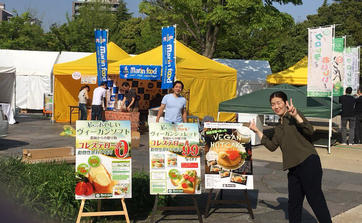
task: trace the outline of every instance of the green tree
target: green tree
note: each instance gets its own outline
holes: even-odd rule
[[[0,48],[5,49],[31,50],[42,50],[47,49],[47,42],[44,37],[44,32],[40,25],[41,23],[33,16],[28,12],[26,12],[21,15],[13,17],[8,21],[2,21],[0,24]]]
[[[186,44],[191,45],[204,55],[211,58],[215,54],[217,42],[225,26],[238,22],[246,26],[256,27],[260,25],[259,21],[262,20],[263,14],[264,2],[261,0],[188,0],[181,1],[175,0],[144,0],[140,5],[140,11],[155,21],[162,25],[178,24],[177,28],[178,38],[183,40]],[[273,2],[284,3],[292,2],[294,4],[301,4],[302,0],[268,0],[265,5],[269,5]]]
[[[308,54],[308,28],[331,25],[336,24],[335,36],[347,36],[347,46],[357,46],[362,44],[362,25],[361,21],[362,15],[362,2],[358,0],[339,0],[329,5],[325,1],[319,9],[317,14],[307,16],[307,20],[297,24],[287,33],[280,43],[277,49],[274,53],[273,59],[269,61],[271,62],[273,73],[287,68],[291,66]]]
[[[119,35],[124,27],[123,23],[132,17],[131,13],[129,13],[124,2],[120,0],[120,5],[115,13],[111,13],[108,5],[103,4],[99,1],[88,3],[81,7],[78,15],[73,18],[67,17],[67,23],[59,26],[55,24],[51,26],[48,38],[53,40],[53,47],[58,48],[55,50],[80,51],[95,51],[94,34],[94,28],[109,29],[109,40],[112,41],[116,40],[116,44],[120,43]]]

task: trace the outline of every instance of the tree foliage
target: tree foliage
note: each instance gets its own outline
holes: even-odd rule
[[[287,68],[291,66],[308,54],[308,28],[324,26],[336,24],[335,35],[337,37],[346,36],[347,40],[347,46],[357,46],[362,44],[362,25],[361,21],[362,15],[362,2],[358,0],[339,0],[329,5],[325,1],[318,10],[318,14],[307,16],[307,20],[297,24],[282,38],[278,47],[275,52],[277,56],[273,57],[269,61],[272,66],[273,72],[276,72]]]
[[[140,11],[144,16],[136,18],[129,13],[123,0],[119,0],[120,6],[115,14],[107,12],[101,3],[89,4],[81,8],[80,15],[73,18],[67,17],[67,23],[60,25],[54,23],[46,34],[38,23],[34,23],[35,16],[28,12],[13,18],[9,21],[0,23],[0,48],[9,49],[86,51],[91,52],[95,51],[94,34],[94,28],[109,28],[109,40],[114,42],[127,52],[133,54],[138,54],[151,49],[161,44],[161,27],[177,24],[177,38],[198,52],[208,57],[266,60],[270,62],[273,72],[277,72],[291,66],[308,54],[308,28],[336,24],[336,36],[347,36],[347,46],[357,46],[362,44],[362,2],[358,0],[337,0],[330,4],[325,1],[318,10],[317,14],[307,16],[307,20],[296,24],[289,14],[279,12],[272,4],[302,4],[302,0],[169,0],[144,0],[140,5]]]
[[[148,16],[151,20],[158,21],[158,23],[168,25],[173,24],[177,24],[177,28],[178,38],[183,40],[186,44],[191,45],[204,55],[211,58],[215,53],[217,46],[217,41],[230,26],[230,24],[234,24],[242,26],[248,30],[262,28],[261,26],[266,25],[263,21],[265,8],[270,6],[268,4],[264,5],[262,0],[186,0],[182,1],[174,0],[144,0],[140,6],[140,11]],[[301,3],[301,0],[290,1],[286,0],[276,1],[284,3],[290,2]],[[270,0],[269,3],[274,2]]]
[[[45,35],[41,27],[38,23],[34,23],[34,17],[28,11],[19,16],[16,16],[9,21],[3,22],[0,23],[0,48],[7,49],[37,50],[40,50],[48,48]]]

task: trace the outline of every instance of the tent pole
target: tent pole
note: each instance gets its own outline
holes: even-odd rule
[[[333,110],[333,90],[332,88],[331,95],[331,100],[330,113],[329,126],[328,131],[329,129],[328,140],[328,154],[332,153],[331,152],[330,148],[331,146],[332,130],[332,126]]]
[[[50,120],[52,125],[53,123],[54,125],[54,108],[55,104],[54,101],[55,103],[54,98],[54,87],[55,79],[54,81],[55,77],[53,72],[52,74],[52,90],[51,88],[52,92],[52,107],[51,120]]]
[[[218,122],[219,120],[220,112],[218,112],[217,119]]]

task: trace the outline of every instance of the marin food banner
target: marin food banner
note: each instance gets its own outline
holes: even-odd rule
[[[175,26],[170,26],[168,27],[162,27],[162,67],[163,65],[162,74],[162,80],[161,89],[168,89],[173,87],[173,82],[175,77],[176,69],[176,55],[175,48],[176,50],[175,43],[175,34],[176,30]]]
[[[351,87],[352,87],[352,94],[356,94],[359,84],[359,79],[360,75],[359,66],[360,62],[359,61],[360,56],[359,55],[359,47],[349,47],[345,49],[344,56],[344,65],[345,73],[344,88]]]
[[[307,91],[307,97],[325,97],[331,95],[332,87],[332,59],[333,53],[332,44],[334,32],[334,25],[329,27],[320,28],[312,29],[308,29],[308,68]]]
[[[132,193],[131,148],[131,126],[130,121],[76,121],[76,165],[75,167],[77,183],[75,189],[76,199],[94,199],[117,198],[132,198]]]
[[[253,180],[252,151],[251,148],[251,130],[248,128],[243,126],[239,123],[218,123],[215,122],[211,123],[205,123],[203,133],[206,142],[205,149],[205,189],[254,189]]]
[[[161,66],[153,65],[120,65],[120,78],[123,79],[133,79],[152,80],[160,80],[161,78]]]
[[[343,86],[344,74],[344,63],[343,65],[344,58],[343,60],[344,52],[345,38],[334,38],[333,55],[332,73],[333,91],[333,96],[340,96],[344,94]]]
[[[97,29],[94,31],[95,33],[96,53],[97,67],[98,86],[102,84],[100,83],[107,81],[108,64],[107,63],[107,46],[108,30]]]
[[[200,158],[199,135],[198,125],[195,123],[182,123],[178,124],[162,123],[149,123],[149,140],[150,162],[150,194],[201,194],[200,184],[201,180]]]

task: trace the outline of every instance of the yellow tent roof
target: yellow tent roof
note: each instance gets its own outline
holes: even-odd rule
[[[93,75],[97,75],[97,73],[96,52],[94,52],[94,53],[88,56],[79,59],[74,61],[64,63],[56,64],[54,65],[53,72],[54,75],[70,75],[75,72],[79,72],[82,74]],[[107,44],[107,56],[108,64],[130,57],[127,53],[114,43],[112,42],[111,42]]]
[[[234,98],[236,93],[237,71],[234,69],[198,54],[180,42],[176,40],[176,79],[182,81],[185,86],[184,92],[189,92],[189,102],[188,106],[190,115],[194,115],[200,118],[207,116],[212,116],[216,119],[218,111],[218,106],[220,102]],[[162,46],[160,46],[151,50],[136,56],[118,61],[108,65],[108,74],[120,74],[120,65],[162,65]],[[221,116],[221,120],[232,120],[231,115]]]
[[[283,71],[274,74],[268,75],[266,81],[270,84],[281,84],[302,85],[307,85],[308,64],[308,57],[306,56],[294,65],[291,67]]]
[[[222,74],[227,74],[231,73],[236,72],[236,70],[225,65],[212,60],[197,53],[184,45],[180,42],[176,40],[176,69],[182,69],[186,70],[188,69],[200,71],[213,71],[218,72],[218,77],[222,76]],[[120,74],[120,65],[162,65],[162,45],[151,50],[133,57],[121,60],[108,65],[108,73],[113,74]],[[206,75],[198,78],[212,78],[206,72]],[[176,74],[178,77],[179,73]]]
[[[69,110],[69,106],[78,104],[78,97],[79,90],[82,85],[80,80],[74,80],[71,75],[75,72],[79,72],[86,75],[97,75],[96,52],[90,55],[77,60],[65,63],[55,64],[53,69],[54,79],[54,116],[56,121],[62,122],[69,121],[70,117]],[[107,55],[108,63],[110,63],[126,58],[130,57],[125,51],[112,42],[107,44]],[[96,85],[90,85],[92,91],[88,94],[91,96],[92,92]],[[77,114],[72,116],[73,121],[77,119]]]

